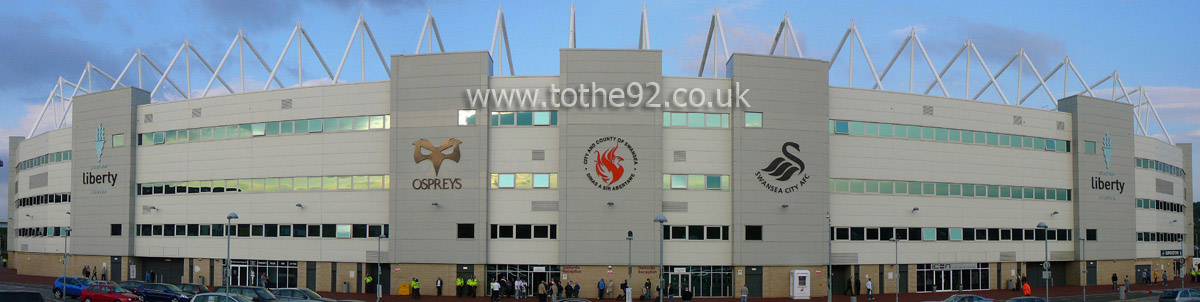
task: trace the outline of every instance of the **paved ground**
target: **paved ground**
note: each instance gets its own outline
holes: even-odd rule
[[[1050,288],[1051,302],[1096,302],[1119,301],[1119,296],[1110,285],[1086,286],[1087,295],[1085,300],[1083,295],[1084,286],[1058,286]],[[22,275],[18,275],[14,269],[0,269],[0,290],[24,290],[41,292],[47,302],[60,301],[53,298],[51,288],[54,278]],[[1128,301],[1157,301],[1158,294],[1164,289],[1180,288],[1180,284],[1177,280],[1166,285],[1132,285],[1132,291],[1127,296]],[[913,293],[900,295],[899,302],[939,301],[957,293],[942,292],[938,293]],[[969,291],[960,293],[977,295],[1001,301],[1020,296],[1018,292],[1007,290],[986,290],[982,291]],[[323,296],[336,299],[370,301],[375,301],[375,294],[319,292]],[[422,298],[422,302],[481,302],[488,301],[486,296],[473,299],[457,298],[450,296],[438,297],[426,295]],[[825,298],[802,300],[794,300],[787,298],[752,298],[749,302],[785,302],[792,301],[815,302],[826,302]],[[384,295],[384,302],[416,302],[407,296]],[[696,298],[697,302],[730,302],[741,301],[736,298]],[[873,302],[894,302],[897,298],[892,294],[879,294]],[[835,295],[833,302],[851,302],[850,296]],[[518,299],[503,299],[502,302],[514,302],[518,301],[537,302],[536,298]],[[1045,288],[1033,288],[1034,295],[1043,296]],[[857,302],[868,302],[865,295],[859,295]],[[1189,283],[1185,286],[1192,288],[1200,287],[1200,283]],[[453,288],[448,288],[446,292],[453,292]],[[68,298],[68,302],[78,300]]]

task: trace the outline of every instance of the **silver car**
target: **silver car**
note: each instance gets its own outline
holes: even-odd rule
[[[1160,295],[1159,300],[1161,302],[1187,302],[1200,301],[1200,291],[1193,289],[1172,289],[1170,290],[1166,290]]]
[[[965,294],[956,294],[958,295],[953,295],[947,298],[940,301],[941,302],[994,302],[994,300],[989,298],[982,297],[977,295]]]
[[[213,293],[204,293],[194,296],[190,302],[252,302],[252,299],[238,294],[220,293]]]

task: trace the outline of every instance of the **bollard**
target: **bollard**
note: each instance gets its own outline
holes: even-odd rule
[[[1126,294],[1127,290],[1125,286],[1121,286],[1120,288],[1119,286],[1119,299],[1122,300],[1126,300]]]
[[[850,298],[850,302],[857,302],[857,297],[855,296],[851,296]]]
[[[347,282],[343,282],[343,290],[342,292],[347,293],[351,292],[350,291],[349,283]]]

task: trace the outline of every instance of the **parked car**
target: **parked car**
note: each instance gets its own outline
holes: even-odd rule
[[[36,292],[26,291],[0,291],[0,301],[11,302],[43,302],[45,301],[43,297],[40,293]]]
[[[135,293],[147,302],[182,302],[191,301],[192,295],[188,294],[178,287],[174,285],[162,283],[143,283]]]
[[[994,299],[987,298],[976,295],[966,294],[957,294],[949,297],[945,299],[941,300],[941,302],[994,302]]]
[[[1006,302],[1047,302],[1046,299],[1039,297],[1028,296],[1026,297],[1018,297],[1007,300]]]
[[[145,282],[136,280],[128,280],[119,283],[120,287],[131,292],[136,293],[137,289],[142,285],[146,283]]]
[[[91,280],[81,277],[73,277],[63,276],[57,278],[54,283],[52,292],[55,297],[61,299],[64,295],[70,297],[77,297],[81,295],[83,289],[87,288],[91,284]]]
[[[92,280],[92,285],[106,285],[119,286],[118,284],[112,281],[96,280]]]
[[[237,294],[218,293],[210,292],[196,295],[190,302],[253,302],[250,298]]]
[[[201,284],[183,283],[177,286],[185,292],[193,295],[210,292],[207,286]]]
[[[1193,289],[1172,289],[1168,290],[1164,290],[1159,299],[1160,302],[1185,302],[1200,301],[1200,291]]]
[[[83,290],[79,298],[84,302],[141,302],[142,300],[139,296],[135,295],[131,292],[115,285],[94,284]]]
[[[245,296],[249,298],[254,302],[279,302],[279,299],[268,290],[262,287],[246,286],[232,286],[230,287],[223,286],[214,288],[212,292],[219,293],[228,292]]]
[[[323,297],[311,290],[306,288],[282,288],[280,289],[276,289],[273,293],[279,300],[286,301],[300,301],[304,300],[315,301],[336,302],[338,300]]]

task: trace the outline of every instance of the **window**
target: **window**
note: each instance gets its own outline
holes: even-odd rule
[[[112,137],[112,147],[121,147],[125,145],[124,136],[124,134],[114,134]]]
[[[461,223],[457,225],[457,239],[475,239],[475,228],[473,223]]]
[[[1096,150],[1095,151],[1096,143],[1092,141],[1086,141],[1084,142],[1085,146],[1084,151],[1088,154],[1095,154]]]
[[[351,225],[342,224],[336,226],[336,237],[339,238],[351,238],[353,231],[353,226]]]
[[[319,233],[322,238],[336,238],[337,232],[337,228],[336,230],[337,225],[331,224],[324,224],[322,225],[317,225],[320,231]]]
[[[709,175],[705,176],[706,182],[706,189],[713,190],[720,190],[722,187],[722,176]]]
[[[763,113],[759,112],[745,112],[745,127],[750,128],[763,128]]]
[[[763,226],[759,225],[745,225],[745,240],[754,240],[759,241],[763,240]]]
[[[465,110],[458,110],[458,125],[462,126],[465,125],[476,125],[476,116],[477,110],[473,109],[467,109]]]
[[[122,234],[122,225],[120,224],[111,224],[110,227],[110,236],[121,236]]]

